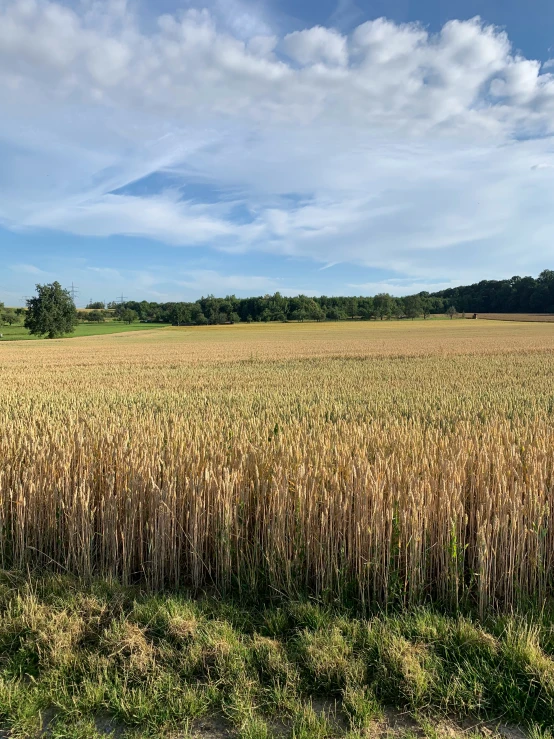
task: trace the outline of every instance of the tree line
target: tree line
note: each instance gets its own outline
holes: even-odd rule
[[[385,292],[372,297],[309,297],[304,295],[286,297],[277,292],[275,294],[248,298],[238,298],[233,295],[220,298],[210,295],[193,302],[175,302],[161,303],[145,301],[127,301],[123,303],[108,303],[108,308],[116,318],[124,321],[137,320],[148,322],[170,323],[174,325],[208,325],[234,323],[305,321],[374,320],[383,320],[391,318],[415,318],[419,316],[426,318],[431,314],[444,312],[444,301],[425,293],[404,298],[395,298]]]
[[[23,321],[31,333],[53,337],[72,332],[78,321],[101,322],[107,319],[114,319],[130,323],[137,321],[178,325],[200,325],[237,323],[242,322],[372,320],[428,318],[432,314],[445,313],[452,318],[458,313],[554,313],[554,270],[544,270],[537,278],[515,276],[506,280],[490,280],[431,293],[425,291],[399,298],[383,292],[374,296],[312,297],[302,295],[287,297],[279,293],[249,298],[238,298],[233,295],[220,298],[210,295],[193,302],[166,302],[132,301],[105,303],[101,301],[91,302],[87,311],[78,312],[70,295],[58,282],[47,285],[36,285],[37,296],[27,300],[27,310],[7,308],[0,302],[0,322],[11,325]]]
[[[544,270],[537,278],[516,276],[506,280],[486,280],[472,285],[453,288],[432,293],[425,291],[399,298],[383,292],[374,296],[342,297],[311,297],[304,295],[286,297],[279,293],[242,299],[232,295],[221,298],[209,295],[194,302],[171,302],[127,301],[122,303],[90,304],[91,309],[109,308],[120,320],[168,323],[176,325],[202,325],[247,322],[294,321],[383,320],[393,318],[402,319],[427,318],[432,314],[448,314],[452,317],[458,313],[529,313],[554,313],[554,271]]]
[[[433,294],[433,296],[442,299],[446,305],[455,305],[459,311],[482,313],[554,313],[554,270],[543,270],[537,278],[515,276],[509,279],[501,280],[486,280],[470,285],[447,289]]]

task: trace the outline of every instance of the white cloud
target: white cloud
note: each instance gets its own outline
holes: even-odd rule
[[[51,0],[0,0],[0,92],[4,109],[0,124],[0,224],[15,230],[51,229],[84,236],[135,235],[178,246],[197,245],[237,252],[262,251],[314,260],[319,264],[354,262],[407,274],[413,283],[500,275],[504,271],[537,271],[554,257],[553,194],[554,77],[550,66],[513,54],[507,34],[478,20],[448,22],[437,35],[415,24],[398,25],[383,18],[363,23],[348,36],[322,25],[280,36],[267,19],[260,19],[248,4],[212,2],[212,11],[193,9],[161,17],[148,33],[125,1],[87,2],[72,8]],[[171,184],[135,193],[128,186],[157,172],[171,177]],[[194,186],[217,188],[221,198],[195,195]],[[178,184],[185,184],[194,192],[183,200]]]
[[[59,230],[66,230],[82,236],[108,236],[114,233],[131,236],[145,236],[172,244],[194,245],[217,241],[224,245],[256,231],[256,226],[239,227],[217,216],[212,208],[191,203],[181,203],[170,195],[146,197],[107,194],[102,197],[70,205],[64,204],[60,209],[54,206],[47,211],[41,211],[38,216],[28,218],[25,223],[26,227],[39,226]]]
[[[287,34],[284,39],[284,47],[287,54],[301,65],[309,65],[321,63],[335,65],[345,65],[348,61],[346,38],[336,31],[318,26],[312,28]]]

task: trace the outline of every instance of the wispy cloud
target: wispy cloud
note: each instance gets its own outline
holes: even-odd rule
[[[360,283],[351,283],[347,286],[357,291],[361,294],[367,294],[374,295],[380,293],[388,293],[394,296],[398,296],[411,295],[425,291],[430,292],[435,292],[456,286],[459,282],[455,280],[439,282],[419,281],[397,279],[399,280],[388,280]]]
[[[313,290],[287,285],[283,280],[265,276],[242,274],[227,275],[214,270],[192,270],[183,275],[184,279],[175,280],[175,284],[188,289],[194,294],[200,293],[205,294],[212,292],[220,295],[236,293],[245,294],[259,294],[279,292],[287,296],[302,294],[315,294]]]
[[[21,274],[32,275],[39,277],[40,276],[48,276],[49,273],[39,268],[32,264],[21,263],[17,264],[14,264],[9,267],[13,272]]]

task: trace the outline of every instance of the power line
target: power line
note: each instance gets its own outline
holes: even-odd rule
[[[74,304],[76,304],[76,298],[78,297],[79,293],[78,287],[74,285],[72,281],[71,286],[68,290],[69,294],[70,294]]]

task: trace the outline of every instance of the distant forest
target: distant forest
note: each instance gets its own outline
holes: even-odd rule
[[[175,325],[196,325],[250,322],[325,320],[383,320],[391,318],[413,318],[446,312],[451,316],[463,313],[554,313],[554,270],[544,270],[537,278],[516,276],[505,280],[489,280],[432,293],[424,292],[400,298],[383,293],[374,296],[342,297],[310,297],[303,295],[288,298],[278,293],[258,297],[238,298],[232,295],[220,299],[210,295],[193,302],[172,302],[164,303],[128,301],[121,303],[91,303],[89,307],[94,309],[111,308],[124,320],[171,323]]]

